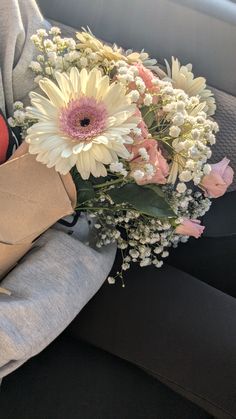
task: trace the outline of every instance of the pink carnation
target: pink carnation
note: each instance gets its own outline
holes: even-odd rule
[[[220,162],[211,165],[211,171],[209,175],[204,176],[201,182],[201,187],[205,190],[205,195],[214,198],[220,197],[225,193],[227,189],[231,184],[233,180],[234,172],[232,168],[229,165],[230,160],[223,158]]]
[[[142,171],[145,175],[140,179],[136,179],[137,184],[141,185],[153,183],[160,184],[166,184],[166,178],[169,172],[169,168],[168,164],[166,160],[163,156],[158,146],[157,141],[153,139],[146,139],[143,141],[138,143],[131,146],[130,150],[132,154],[132,159],[130,163],[131,172],[131,176],[135,177],[134,174],[136,170]],[[140,149],[145,149],[149,160],[144,160],[140,153]],[[152,166],[152,172],[150,175],[146,170],[147,165]]]
[[[199,238],[202,234],[205,228],[204,226],[200,225],[200,221],[199,220],[195,220],[184,219],[184,220],[181,224],[176,227],[175,232],[178,234],[186,236],[192,236],[196,238]]]

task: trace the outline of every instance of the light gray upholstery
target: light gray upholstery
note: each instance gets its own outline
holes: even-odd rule
[[[109,42],[115,42],[128,48],[140,49],[145,48],[154,57],[159,57],[160,62],[165,58],[170,59],[171,55],[177,56],[185,63],[192,62],[196,73],[206,77],[210,85],[227,92],[236,95],[236,56],[235,52],[236,38],[236,4],[228,0],[118,0],[37,0],[44,14],[48,17],[77,28],[88,25],[97,36]]]

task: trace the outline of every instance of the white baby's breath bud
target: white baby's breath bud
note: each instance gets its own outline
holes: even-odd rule
[[[140,264],[140,268],[141,267],[149,266],[151,263],[151,259],[149,258],[143,258],[145,259],[141,260],[139,266]]]
[[[115,284],[115,278],[111,276],[110,275],[107,279],[109,284]]]
[[[129,73],[127,73],[126,78],[127,82],[129,83],[134,81],[134,79],[133,74]]]
[[[99,59],[99,57],[97,53],[95,52],[91,52],[89,55],[89,59],[94,62],[97,62]]]
[[[130,264],[128,263],[123,263],[121,267],[122,267],[122,271],[123,269],[124,271],[129,269],[130,268]]]
[[[137,91],[139,90],[132,90],[129,95],[131,99],[132,102],[137,102],[139,100],[140,96],[139,92]]]
[[[181,131],[181,129],[177,126],[171,126],[169,130],[169,132],[170,136],[174,138],[178,137]]]
[[[40,39],[38,35],[34,34],[30,37],[30,38],[32,42],[34,42],[36,45],[39,41],[40,43]]]
[[[198,124],[204,124],[205,120],[206,119],[202,116],[197,116],[196,119]]]
[[[199,104],[199,100],[198,97],[194,96],[192,96],[189,100],[190,105],[195,107],[196,106]]]
[[[191,159],[189,159],[186,163],[185,165],[187,169],[192,170],[194,170],[195,164],[195,162]]]
[[[64,58],[67,60],[65,61],[73,62],[79,59],[80,59],[81,55],[79,52],[80,51],[76,51],[75,50],[71,51],[68,53],[64,55]]]
[[[177,153],[178,153],[185,149],[185,143],[183,141],[179,141],[179,138],[178,140],[174,140],[172,143],[172,145]]]
[[[138,148],[140,149],[138,150],[140,155],[144,161],[149,161],[149,154],[148,154],[146,149],[144,147],[140,147],[142,148]]]
[[[48,35],[47,31],[44,29],[38,29],[36,32],[39,37],[47,37]]]
[[[23,106],[23,102],[19,101],[16,101],[15,103],[14,101],[13,108],[14,111],[20,109],[18,110],[23,109],[24,105]]]
[[[172,86],[168,86],[164,87],[163,91],[162,89],[163,94],[172,95],[173,95],[173,93],[174,91]]]
[[[136,127],[132,129],[132,131],[135,135],[140,136],[141,136],[142,132],[140,128]]]
[[[193,129],[191,132],[192,137],[195,141],[199,139],[200,135],[200,131],[197,129]]]
[[[191,156],[191,157],[196,158],[199,156],[199,150],[194,146],[192,147],[191,147],[189,151]]]
[[[67,43],[68,47],[70,50],[74,50],[76,47],[76,43],[74,39],[72,38],[67,38]]]
[[[154,168],[152,164],[145,164],[145,169],[146,173],[150,179],[153,175],[154,173]]]
[[[205,164],[203,168],[203,172],[205,176],[206,175],[210,174],[211,170],[211,165],[209,164]]]
[[[126,249],[127,249],[128,245],[127,243],[123,242],[118,246],[118,247],[123,250]]]
[[[44,63],[44,56],[40,54],[40,55],[37,56],[37,61],[42,63],[43,61]]]
[[[176,126],[180,126],[184,124],[184,117],[182,113],[178,113],[174,116],[173,120],[173,124]]]
[[[88,64],[88,59],[85,57],[81,57],[80,59],[80,63],[82,67],[86,67]]]
[[[154,249],[154,253],[157,254],[158,254],[162,253],[163,249],[163,247],[162,246],[158,246]]]
[[[51,40],[50,39],[46,39],[44,42],[44,47],[47,49],[52,49],[52,51],[55,47],[55,46]]]
[[[193,181],[195,185],[198,185],[201,181],[201,177],[197,175],[195,177],[194,175]]]
[[[128,68],[126,67],[122,67],[118,68],[118,73],[121,75],[126,75],[128,72]]]
[[[158,268],[162,267],[163,263],[163,261],[154,260],[156,261],[153,262],[156,267]]]
[[[216,141],[216,139],[215,135],[211,133],[212,134],[209,134],[208,140],[210,144],[210,145],[214,145]]]
[[[140,77],[136,77],[135,80],[136,85],[138,90],[139,90],[140,93],[144,93],[146,88],[145,84],[141,78]]]
[[[47,54],[48,60],[52,65],[56,64],[57,58],[57,53],[54,51],[49,51]]]
[[[114,162],[112,163],[111,163],[109,167],[111,172],[118,173],[123,171],[124,169],[123,163],[121,162]]]
[[[154,86],[160,85],[160,80],[157,78],[153,78],[152,83]],[[168,94],[172,94],[173,93],[173,89],[172,88],[172,93],[168,93]]]
[[[125,61],[121,60],[120,60],[116,62],[116,64],[118,68],[121,67],[127,67],[127,63]]]
[[[95,223],[94,226],[96,229],[100,229],[101,228],[101,224],[97,223]]]
[[[185,192],[187,188],[185,184],[183,183],[178,183],[176,187],[176,189],[179,193],[183,193]]]
[[[165,251],[161,254],[162,258],[165,258],[169,256],[169,252],[167,251]]]
[[[146,106],[150,106],[152,103],[153,98],[151,94],[146,94],[144,98],[144,105]]]
[[[25,118],[25,113],[21,110],[16,110],[16,112],[15,110],[13,114],[14,118],[18,121],[17,122],[21,123],[24,122]]]
[[[177,112],[181,112],[180,113],[184,112],[185,108],[185,103],[182,101],[178,101],[176,106]]]
[[[49,34],[52,34],[50,35],[56,36],[61,34],[61,31],[59,27],[54,26],[49,30]]]
[[[121,235],[120,231],[117,230],[115,233],[114,237],[116,238],[114,239],[118,239]]]
[[[42,71],[42,69],[41,64],[36,61],[31,61],[30,65],[29,66],[32,70],[33,71],[37,73],[41,73]]]
[[[212,155],[212,150],[208,149],[206,153],[207,160],[208,159],[210,159]]]
[[[133,173],[133,176],[135,180],[141,180],[144,176],[145,175],[143,171],[139,170],[135,170]]]
[[[192,175],[190,171],[189,170],[185,170],[181,172],[179,176],[179,179],[183,182],[188,182],[192,179]]]
[[[139,252],[137,250],[133,249],[132,248],[129,252],[129,253],[132,258],[136,258],[136,260],[139,256]]]

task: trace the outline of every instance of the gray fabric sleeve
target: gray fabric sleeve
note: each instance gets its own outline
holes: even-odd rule
[[[21,262],[2,282],[2,286],[11,291],[11,296],[0,294],[0,379],[17,368],[30,358],[38,353],[60,334],[102,285],[112,266],[116,249],[114,245],[107,247],[98,252],[89,247],[62,231],[57,231],[52,229],[42,236],[38,247]]]
[[[24,99],[28,93],[33,87],[33,80],[34,76],[28,67],[35,53],[33,45],[30,39],[31,35],[40,27],[50,26],[43,18],[34,0],[1,0],[0,5],[0,106],[5,113],[9,116],[12,111],[12,105],[14,101]]]

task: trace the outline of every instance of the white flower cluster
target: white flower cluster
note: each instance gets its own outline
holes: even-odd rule
[[[219,131],[217,123],[208,118],[207,114],[202,110],[206,104],[200,102],[199,98],[194,96],[190,97],[181,89],[174,89],[170,82],[160,82],[160,94],[163,105],[164,117],[167,122],[168,132],[165,133],[165,141],[174,152],[173,161],[169,178],[169,182],[174,184],[178,178],[180,182],[177,187],[178,192],[183,192],[186,190],[185,183],[193,181],[195,185],[199,185],[203,176],[210,173],[211,168],[207,161],[211,156],[212,152],[210,146],[215,143],[215,133]]]
[[[12,128],[16,127],[20,127],[21,129],[21,136],[24,140],[27,130],[32,124],[36,122],[36,120],[32,120],[34,119],[28,117],[26,109],[21,101],[16,101],[13,105],[13,116],[8,118],[8,122],[9,124]]]
[[[122,175],[124,177],[126,177],[128,174],[128,172],[125,167],[123,163],[124,162],[113,162],[115,163],[111,163],[109,167],[111,173],[116,173]]]
[[[172,208],[175,212],[180,218],[180,223],[182,218],[193,219],[197,219],[204,216],[209,209],[211,204],[211,199],[207,198],[199,191],[194,191],[189,188],[184,191],[184,193],[176,191],[169,185],[163,186],[163,190]]]
[[[108,283],[113,284],[118,277],[123,281],[123,273],[129,269],[132,263],[137,263],[141,267],[153,265],[159,269],[163,264],[163,259],[169,256],[169,251],[171,247],[176,248],[180,242],[186,242],[189,238],[175,233],[175,228],[185,217],[194,219],[204,215],[208,211],[210,204],[210,200],[204,197],[202,193],[198,192],[194,193],[191,189],[187,190],[184,195],[175,192],[171,186],[164,186],[163,189],[177,215],[177,220],[158,219],[147,217],[139,212],[132,209],[127,209],[127,204],[116,205],[115,208],[109,196],[103,191],[97,201],[97,206],[101,208],[94,210],[92,200],[88,206],[88,210],[89,216],[96,218],[94,226],[97,231],[97,239],[96,246],[100,248],[105,245],[116,242],[119,249],[122,255],[122,263],[121,270],[117,273],[115,277],[108,277]]]
[[[69,71],[74,65],[80,69],[84,68],[91,69],[97,65],[100,58],[98,54],[89,48],[87,48],[82,51],[78,50],[76,41],[72,38],[61,37],[61,30],[57,27],[52,27],[48,32],[45,30],[38,30],[36,34],[32,35],[31,39],[36,47],[40,52],[35,61],[32,61],[29,66],[36,75],[35,80],[36,84],[44,76],[54,78],[55,71]],[[103,65],[108,65],[108,60],[106,64],[103,59]]]
[[[39,52],[35,60],[31,62],[30,67],[35,74],[36,83],[43,77],[54,79],[56,71],[68,73],[73,66],[79,69],[86,68],[88,72],[94,68],[99,69],[98,73],[107,74],[111,83],[117,81],[123,85],[127,94],[134,105],[130,106],[134,112],[127,121],[124,131],[132,124],[132,118],[138,118],[137,127],[131,129],[131,140],[129,144],[130,159],[118,158],[107,167],[107,178],[100,183],[90,178],[94,199],[89,198],[78,204],[77,211],[83,211],[89,216],[95,218],[96,244],[98,248],[116,241],[122,257],[121,269],[115,276],[108,279],[113,284],[118,276],[123,282],[123,273],[129,269],[133,262],[142,267],[153,265],[160,269],[171,247],[177,247],[178,243],[187,241],[188,237],[176,233],[176,227],[188,220],[199,220],[210,208],[211,201],[204,196],[201,190],[202,177],[210,173],[211,165],[207,163],[211,156],[211,147],[215,142],[215,135],[219,129],[217,123],[210,119],[215,106],[212,94],[206,87],[205,78],[194,79],[191,68],[180,66],[180,62],[173,60],[168,80],[155,65],[157,60],[151,60],[145,52],[124,51],[115,45],[111,46],[105,45],[90,32],[84,31],[76,35],[78,39],[62,38],[60,28],[54,27],[48,31],[41,29],[31,38]],[[150,190],[154,189],[159,198],[171,207],[173,218],[156,218],[150,215],[150,211],[146,201],[142,203],[143,212],[133,209],[141,207],[125,203],[118,204],[113,202],[108,190],[130,184],[126,191],[131,191],[135,183]],[[33,125],[36,121],[29,118],[21,102],[16,102],[13,116],[9,121],[12,126],[21,126],[23,138],[29,126]],[[128,202],[130,196],[121,194]],[[159,169],[160,179],[155,175]]]
[[[129,65],[124,61],[121,60],[117,62],[116,61],[115,65],[117,69],[117,73],[116,76],[117,80],[124,84],[130,91],[129,95],[133,103],[137,103],[141,99],[143,104],[146,106],[152,105],[155,95],[151,94],[149,90],[145,84],[144,80],[140,77],[139,72],[137,67],[133,65]],[[157,80],[153,80],[153,84],[154,86]],[[129,89],[130,84],[132,87],[132,89]]]

